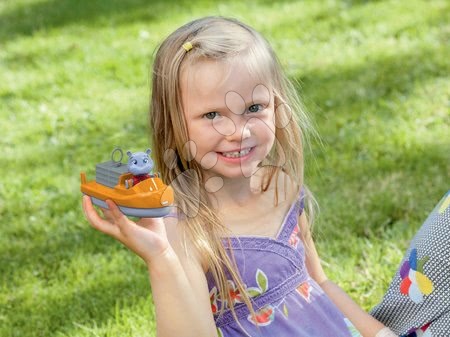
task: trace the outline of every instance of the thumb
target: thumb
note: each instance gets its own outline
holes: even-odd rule
[[[128,232],[133,225],[133,224],[120,210],[118,206],[111,200],[106,200],[106,203],[110,212],[112,218],[114,222],[119,228],[121,233],[126,236],[127,234],[127,230]]]

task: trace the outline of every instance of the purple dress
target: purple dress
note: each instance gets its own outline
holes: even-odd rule
[[[264,237],[241,236],[223,240],[228,252],[231,246],[238,268],[247,292],[250,296],[257,316],[253,318],[241,298],[233,281],[229,280],[229,290],[234,300],[236,314],[239,320],[239,325],[235,320],[231,311],[227,308],[226,303],[221,303],[217,298],[217,288],[210,273],[206,273],[210,293],[211,305],[219,337],[236,337],[240,336],[263,337],[355,337],[360,335],[350,322],[331,301],[316,282],[309,276],[305,264],[305,255],[303,243],[298,236],[298,217],[303,210],[303,200],[299,200],[292,205],[285,218],[276,239]],[[221,306],[225,307],[224,313],[219,315]]]

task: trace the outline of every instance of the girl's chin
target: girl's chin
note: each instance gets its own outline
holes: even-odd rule
[[[211,177],[217,176],[221,177],[225,179],[236,179],[249,178],[258,171],[259,167],[258,165],[246,166],[242,165],[242,166],[231,168],[224,167],[223,169],[211,170],[208,172],[208,176]]]

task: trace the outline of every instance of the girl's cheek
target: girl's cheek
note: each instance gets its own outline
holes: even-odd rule
[[[200,160],[200,164],[203,169],[208,170],[212,168],[217,164],[218,158],[217,153],[215,152],[207,152]]]
[[[195,142],[191,140],[189,140],[184,146],[183,150],[183,154],[186,160],[189,161],[193,160],[196,157],[197,153],[197,147]]]

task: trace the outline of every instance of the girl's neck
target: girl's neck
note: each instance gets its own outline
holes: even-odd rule
[[[241,207],[245,207],[254,202],[261,195],[260,182],[260,178],[256,173],[250,177],[234,178],[227,178],[221,177],[223,184],[223,186],[216,191],[210,194],[214,208],[221,209],[229,209]]]
[[[230,179],[223,179],[224,186],[215,193],[210,193],[210,198],[212,205],[217,211],[227,230],[224,236],[252,236],[276,238],[287,213],[292,204],[296,194],[294,184],[284,183],[285,179],[289,179],[286,175],[282,174],[275,183],[276,179],[272,179],[270,184],[265,192],[262,191],[261,184],[264,178],[264,170],[260,170],[250,178]]]

